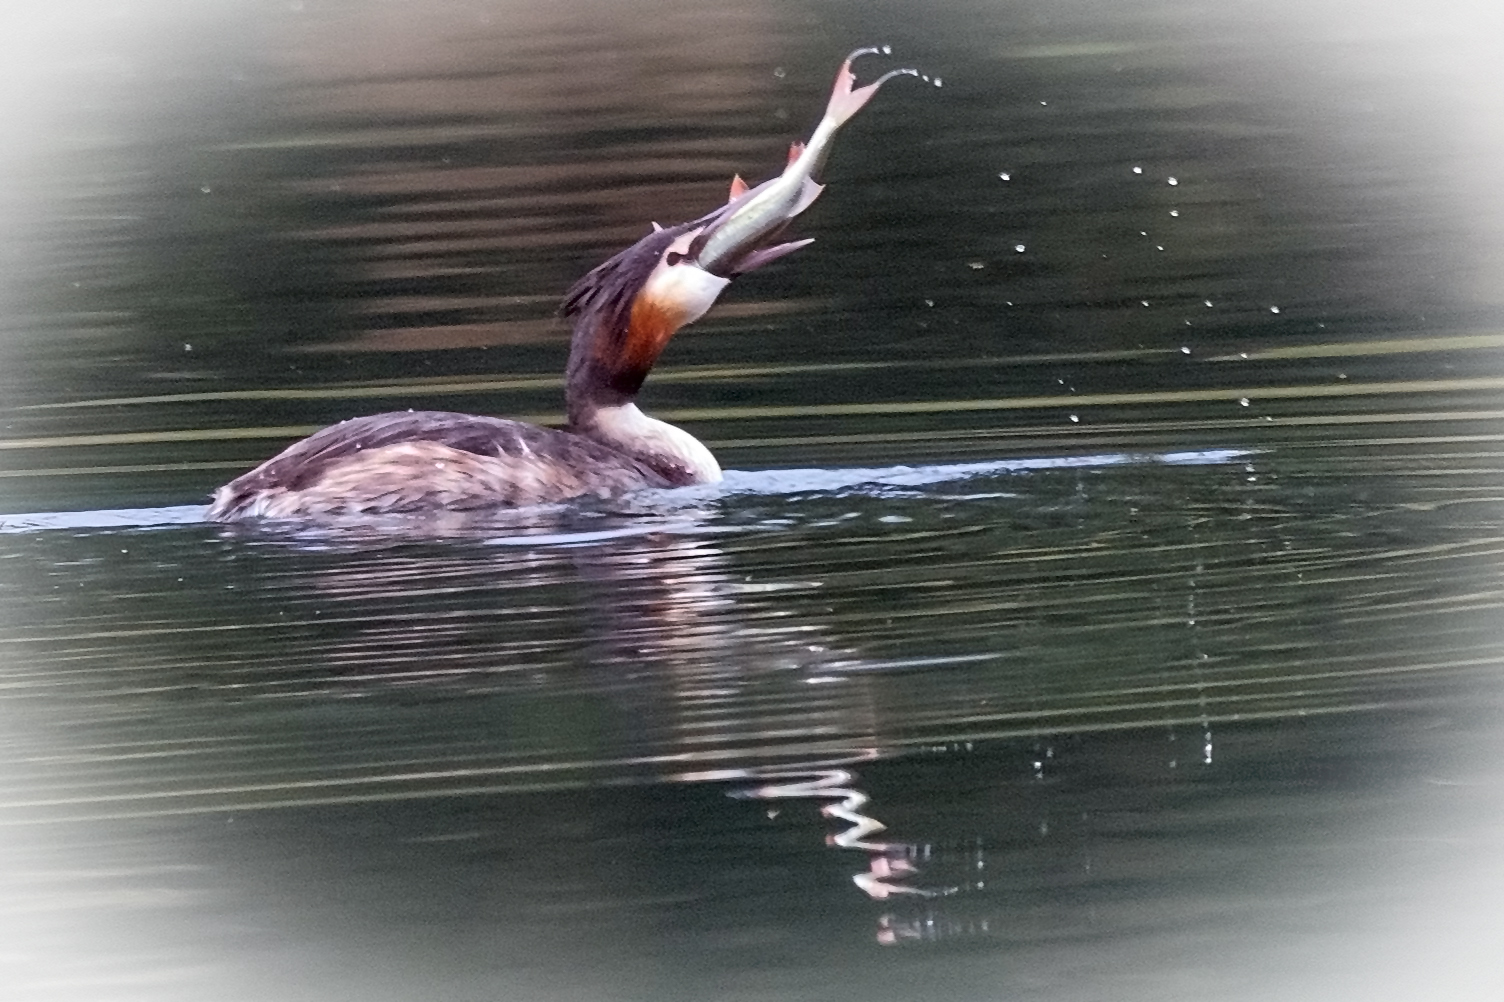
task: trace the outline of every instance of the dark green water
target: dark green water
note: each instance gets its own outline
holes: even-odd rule
[[[1504,993],[1504,724],[1503,206],[1490,182],[1503,142],[1487,11],[1190,4],[412,4],[175,5],[142,1],[94,16],[17,17],[7,70],[0,339],[0,799],[0,992],[6,999],[1495,999]],[[643,231],[713,206],[733,171],[760,180],[817,113],[838,57],[867,42],[888,42],[945,86],[898,80],[840,137],[821,200],[799,223],[816,245],[738,285],[670,348],[643,405],[702,436],[732,472],[723,486],[476,522],[304,529],[207,526],[196,519],[208,491],[308,429],[351,415],[410,405],[555,419],[566,334],[550,311],[572,278]]]

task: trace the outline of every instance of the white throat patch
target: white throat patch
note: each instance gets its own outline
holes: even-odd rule
[[[705,314],[730,282],[729,278],[713,275],[694,264],[684,262],[671,264],[667,261],[670,255],[684,255],[700,232],[698,229],[680,235],[664,251],[639,294],[666,307],[670,307],[677,313],[676,326],[692,323]]]

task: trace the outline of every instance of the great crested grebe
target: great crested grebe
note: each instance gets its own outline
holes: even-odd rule
[[[560,430],[491,417],[432,411],[401,411],[354,418],[318,431],[217,490],[207,516],[212,520],[321,517],[514,507],[560,501],[588,495],[610,496],[645,487],[671,487],[719,481],[722,472],[712,453],[688,432],[643,414],[633,402],[649,371],[676,330],[704,315],[731,279],[811,243],[811,239],[769,244],[823,189],[813,178],[823,164],[833,135],[889,78],[918,73],[911,69],[896,69],[857,89],[850,63],[860,55],[890,51],[885,47],[857,49],[841,64],[824,116],[806,144],[793,143],[784,173],[751,189],[736,176],[727,203],[699,219],[655,231],[589,272],[568,291],[562,309],[573,330],[565,381],[568,426]]]

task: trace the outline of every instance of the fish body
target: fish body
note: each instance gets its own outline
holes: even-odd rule
[[[684,262],[714,275],[733,276],[756,268],[810,243],[807,239],[773,246],[763,246],[817,199],[824,187],[815,180],[828,155],[831,142],[840,127],[860,110],[886,81],[900,75],[919,75],[911,67],[890,71],[868,85],[857,88],[851,62],[863,55],[889,52],[887,47],[866,47],[850,53],[839,70],[824,115],[807,142],[792,146],[788,164],[782,174],[747,191],[738,181],[733,181],[732,198],[723,208],[701,220],[705,225],[692,242]]]

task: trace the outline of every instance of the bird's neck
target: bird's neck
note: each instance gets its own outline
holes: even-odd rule
[[[721,468],[709,449],[692,435],[673,425],[646,415],[632,401],[602,406],[581,406],[578,413],[571,407],[569,430],[608,445],[654,470],[676,485],[717,482],[722,478]]]

